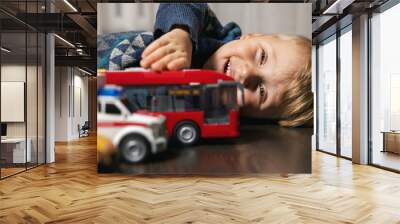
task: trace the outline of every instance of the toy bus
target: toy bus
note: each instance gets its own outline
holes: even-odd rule
[[[230,77],[210,70],[189,70],[156,72],[148,70],[133,70],[131,71],[106,71],[102,74],[104,79],[103,83],[122,86],[129,101],[137,105],[141,109],[153,112],[158,112],[162,114],[166,117],[166,124],[168,136],[173,138],[181,144],[185,146],[194,144],[201,138],[212,138],[235,137],[239,136],[239,104],[241,100],[243,104],[243,89],[241,85]]]
[[[167,147],[167,139],[165,123],[165,117],[160,114],[143,111],[139,111],[136,106],[125,99],[121,94],[122,88],[115,86],[104,86],[98,90],[98,104],[97,109],[98,129],[98,133],[105,138],[109,139],[117,153],[119,159],[124,162],[135,163],[143,161],[150,155],[164,151]]]

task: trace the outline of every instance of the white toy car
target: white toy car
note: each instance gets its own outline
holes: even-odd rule
[[[105,86],[98,91],[98,113],[97,117],[98,121],[98,133],[103,136],[111,140],[114,147],[117,151],[117,155],[123,162],[134,163],[140,162],[146,159],[150,154],[154,154],[165,150],[167,146],[167,136],[165,124],[165,117],[160,114],[143,111],[138,111],[135,106],[131,104],[120,96],[122,88],[115,86]]]

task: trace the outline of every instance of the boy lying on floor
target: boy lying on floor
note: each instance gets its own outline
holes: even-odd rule
[[[154,34],[147,32],[131,32],[101,35],[98,39],[98,68],[113,70],[121,70],[131,67],[143,67],[158,71],[165,70],[178,70],[188,68],[201,68],[215,70],[225,74],[242,83],[245,89],[245,103],[241,109],[241,116],[253,118],[263,118],[275,120],[281,125],[293,127],[304,125],[312,125],[313,115],[313,95],[311,91],[311,41],[300,36],[277,34],[268,35],[257,33],[248,34],[241,36],[240,28],[233,22],[222,26],[206,3],[185,4],[166,3],[160,5],[157,13]]]

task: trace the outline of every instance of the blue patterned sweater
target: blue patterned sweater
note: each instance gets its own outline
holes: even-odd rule
[[[97,69],[122,70],[131,67],[139,67],[142,53],[146,47],[153,41],[172,29],[176,25],[183,27],[189,32],[193,45],[192,68],[201,68],[209,57],[220,47],[224,44],[241,36],[241,31],[238,25],[232,22],[222,26],[215,15],[206,3],[161,3],[157,12],[154,32],[135,31],[119,33],[104,34],[97,37]]]

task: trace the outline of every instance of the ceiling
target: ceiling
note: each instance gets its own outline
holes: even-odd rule
[[[356,17],[361,14],[370,11],[372,11],[388,1],[389,0],[313,0],[313,19],[312,29],[313,43],[315,44],[325,39],[333,34],[339,29],[343,28],[350,24],[351,24],[353,17]]]

